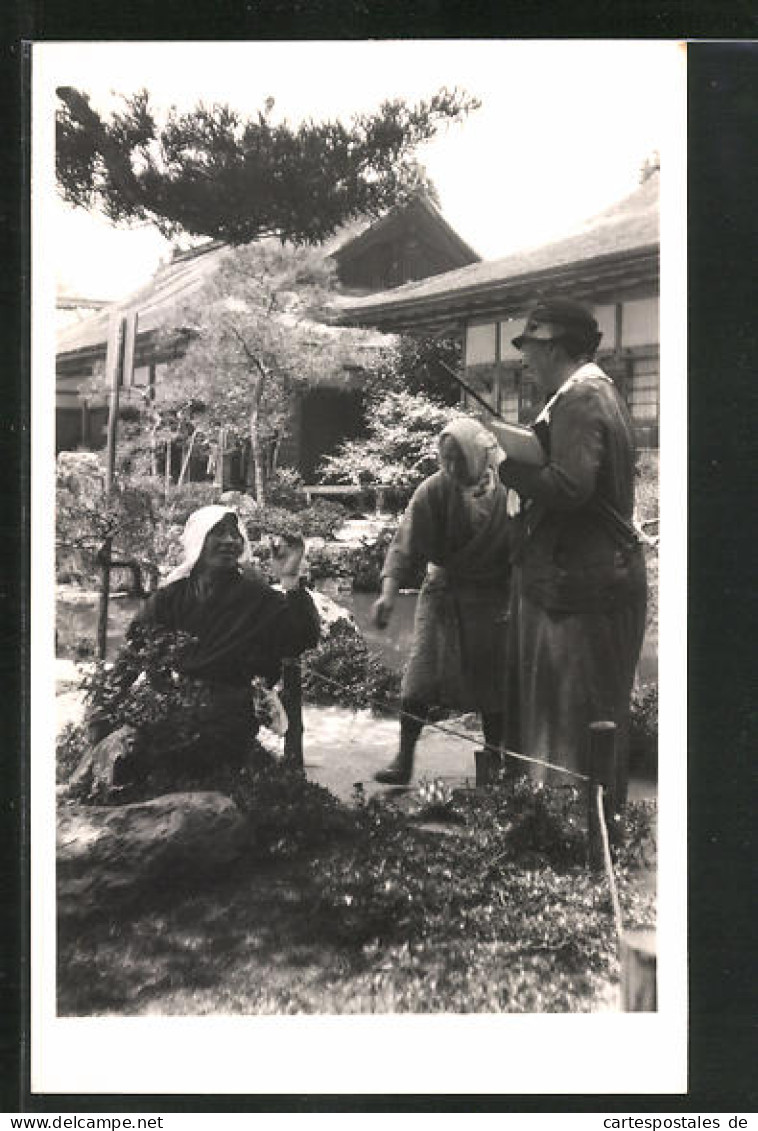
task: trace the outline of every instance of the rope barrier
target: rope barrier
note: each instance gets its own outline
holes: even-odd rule
[[[501,753],[508,757],[545,768],[553,772],[560,773],[581,781],[589,781],[589,777],[577,771],[502,748]],[[408,718],[439,731],[480,747],[481,743],[479,739],[414,714],[402,708],[399,713]],[[303,669],[315,678],[340,689],[344,693],[350,693],[343,683],[326,676],[310,667]],[[397,713],[385,702],[368,697],[366,702],[370,705],[395,714]]]
[[[617,940],[620,955],[623,933],[623,923],[620,904],[610,849],[610,844],[603,801],[603,786],[598,784],[596,790],[596,801],[598,821],[602,846],[604,866],[608,883]],[[558,772],[585,782],[590,780],[589,776],[508,750],[500,750],[506,756],[546,768],[554,772]],[[469,735],[401,709],[400,714],[439,731],[465,741],[479,745],[479,740]],[[339,688],[342,692],[349,691],[343,684],[309,667],[305,669],[310,675],[324,683]],[[368,697],[368,704],[387,711],[388,707],[387,703]],[[397,713],[390,708],[392,714]]]
[[[617,937],[620,945],[623,929],[621,911],[611,857],[609,839],[603,803],[603,786],[598,784],[596,792],[596,800],[606,874],[608,879]]]
[[[608,882],[617,941],[620,949],[623,932],[623,924],[620,904],[611,855],[609,838],[603,802],[603,786],[598,784],[596,790],[596,803],[605,870]],[[590,781],[589,777],[580,773],[511,751],[501,750],[504,755],[585,781]],[[406,711],[400,711],[407,717],[464,741],[479,745],[479,740],[452,728],[435,723]],[[346,689],[344,684],[307,667],[309,674],[325,683],[339,688],[343,693]],[[387,704],[368,697],[368,703],[387,710]]]

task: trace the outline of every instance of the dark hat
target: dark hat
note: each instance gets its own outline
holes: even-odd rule
[[[592,352],[596,350],[602,336],[596,320],[590,311],[580,303],[571,299],[561,297],[542,301],[530,311],[521,334],[512,339],[512,344],[520,350],[525,340],[549,341],[570,338],[578,346]]]

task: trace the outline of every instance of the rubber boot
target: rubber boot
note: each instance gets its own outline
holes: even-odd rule
[[[486,786],[495,781],[502,766],[503,760],[500,748],[503,730],[504,716],[501,712],[482,712],[482,724],[485,743],[484,749],[475,751],[476,781],[477,786]]]
[[[400,745],[398,753],[394,760],[386,767],[378,771],[374,776],[374,780],[382,784],[401,786],[408,784],[412,776],[415,748],[423,724],[413,719],[401,716],[400,733]]]

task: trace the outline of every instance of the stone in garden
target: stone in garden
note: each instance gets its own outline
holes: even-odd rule
[[[152,800],[119,806],[64,805],[59,809],[57,829],[57,879],[58,915],[85,917],[160,891],[161,885],[206,878],[228,867],[239,856],[249,836],[249,821],[229,797],[215,791],[168,794]]]
[[[71,777],[68,784],[72,790],[84,785],[89,785],[89,796],[106,798],[124,777],[124,773],[134,750],[136,731],[128,725],[124,725],[105,737],[83,756]]]

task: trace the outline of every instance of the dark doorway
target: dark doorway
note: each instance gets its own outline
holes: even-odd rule
[[[301,403],[299,469],[306,483],[314,482],[319,463],[325,455],[334,453],[343,440],[357,438],[366,434],[363,412],[363,397],[359,391],[328,388],[310,389],[303,397]]]

